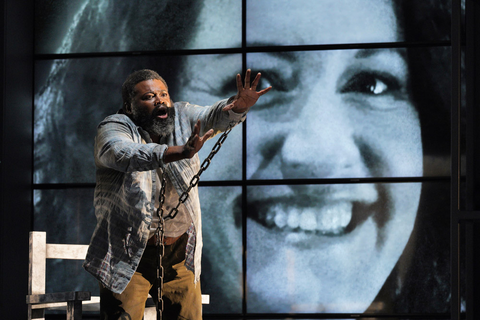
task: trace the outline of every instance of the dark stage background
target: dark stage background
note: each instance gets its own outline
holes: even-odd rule
[[[338,318],[367,313],[376,318],[449,318],[451,291],[450,225],[451,107],[451,0],[303,0],[294,2],[275,0],[195,0],[120,2],[101,0],[58,2],[35,0],[29,7],[7,1],[8,12],[24,11],[25,25],[12,21],[10,13],[4,16],[6,41],[2,51],[6,61],[20,61],[3,65],[2,195],[3,239],[10,244],[2,247],[2,295],[18,285],[26,290],[26,281],[17,282],[7,276],[16,242],[26,246],[29,230],[47,231],[47,242],[87,244],[94,229],[93,195],[95,172],[92,152],[96,126],[104,117],[117,111],[121,105],[120,87],[128,73],[143,68],[155,69],[166,79],[173,99],[206,106],[235,94],[235,75],[249,68],[262,74],[261,87],[274,86],[247,115],[247,121],[233,130],[200,182],[204,239],[201,290],[210,296],[210,304],[203,307],[205,318],[266,317]],[[80,263],[48,263],[47,290],[52,291],[87,290],[99,294],[95,279],[85,272]],[[23,246],[17,261],[26,276],[27,254]],[[202,161],[217,140],[216,136],[199,152]],[[461,309],[466,307],[465,291],[462,286]],[[8,219],[15,209],[22,218]],[[13,40],[24,36],[25,42]]]

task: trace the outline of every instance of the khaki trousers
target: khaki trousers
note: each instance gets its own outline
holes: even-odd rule
[[[163,291],[164,308],[163,315],[163,320],[177,319],[202,320],[202,308],[200,282],[194,283],[194,273],[186,269],[184,262],[186,241],[188,237],[184,235],[172,245],[165,247],[165,254],[162,260],[165,271],[165,281]],[[101,320],[123,319],[134,320],[142,320],[145,308],[145,305],[149,292],[155,301],[157,300],[157,290],[155,285],[156,279],[156,248],[153,246],[147,246],[138,268],[124,291],[120,294],[113,293],[100,284],[100,296]]]

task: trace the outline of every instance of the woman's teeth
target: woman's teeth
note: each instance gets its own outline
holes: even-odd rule
[[[353,206],[351,202],[343,201],[329,204],[319,208],[309,207],[305,208],[289,206],[284,204],[277,204],[270,207],[266,213],[265,218],[266,225],[270,227],[276,227],[282,229],[294,231],[306,231],[315,232],[321,234],[330,234],[334,235],[342,233],[350,222],[352,217],[352,210]]]

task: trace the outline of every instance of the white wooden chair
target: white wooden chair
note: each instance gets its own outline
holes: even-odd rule
[[[66,307],[68,320],[73,320],[82,319],[82,309],[83,305],[88,305],[94,309],[99,309],[99,297],[91,297],[91,292],[76,292],[46,293],[46,259],[84,260],[89,245],[67,244],[46,244],[46,232],[32,231],[29,237],[29,265],[28,288],[28,293],[26,300],[28,307],[28,319],[44,319],[45,315],[45,309],[61,309]]]
[[[95,311],[99,311],[99,306],[100,298],[97,296],[92,297],[90,292],[74,292],[46,293],[46,259],[80,260],[84,260],[86,256],[88,245],[74,244],[50,244],[46,243],[46,232],[40,231],[31,231],[29,239],[29,264],[28,293],[26,300],[28,307],[28,320],[37,320],[44,319],[45,315],[45,309],[66,309],[67,315],[67,320],[82,320],[82,310]],[[156,319],[156,311],[154,306],[145,308],[144,320],[152,320]],[[202,304],[209,304],[209,295],[202,295]]]

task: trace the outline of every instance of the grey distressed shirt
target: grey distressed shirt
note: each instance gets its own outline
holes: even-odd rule
[[[122,293],[138,266],[148,239],[150,226],[155,210],[155,183],[157,178],[156,169],[160,167],[168,176],[178,194],[187,189],[191,180],[200,168],[200,161],[197,154],[191,159],[185,159],[165,164],[162,159],[168,146],[185,145],[197,120],[201,121],[200,136],[213,127],[215,134],[227,129],[230,124],[236,124],[244,120],[246,115],[221,111],[227,104],[226,98],[209,107],[202,107],[183,102],[175,103],[175,131],[157,144],[152,142],[147,132],[133,123],[128,116],[121,114],[108,116],[99,124],[95,142],[94,153],[96,168],[96,184],[94,196],[94,205],[97,222],[83,267],[101,282],[106,288],[116,293]],[[201,269],[202,231],[200,205],[197,186],[191,190],[185,204],[194,226],[195,249],[187,251],[187,259],[193,255],[195,282],[199,280]]]

